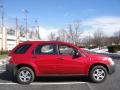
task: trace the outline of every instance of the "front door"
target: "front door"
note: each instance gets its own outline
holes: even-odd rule
[[[78,50],[77,49],[71,46],[65,45],[58,45],[59,53],[59,59],[58,57],[59,64],[57,66],[57,70],[59,74],[83,74],[84,72],[84,68],[86,67],[87,63],[87,58],[81,55],[77,57],[74,57],[73,54],[74,53]]]

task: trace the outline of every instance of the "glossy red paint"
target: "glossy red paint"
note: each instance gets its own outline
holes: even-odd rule
[[[88,75],[89,73],[90,67],[95,64],[101,64],[106,66],[111,64],[110,63],[107,59],[110,57],[108,57],[95,54],[88,53],[75,45],[69,43],[54,41],[28,41],[23,43],[22,43],[15,47],[9,54],[11,56],[10,63],[10,64],[23,65],[27,65],[31,66],[34,71],[36,76],[39,76],[43,74],[60,74],[58,75],[67,74],[77,74]],[[54,54],[35,54],[34,52],[35,48],[39,45],[43,45],[45,44],[54,44],[56,49],[56,53]],[[69,46],[79,51],[77,52],[80,52],[80,55],[76,57],[72,55],[62,55],[58,52],[59,48],[56,46],[60,45],[64,45]],[[14,51],[20,46],[25,44],[31,44],[31,46],[24,54],[14,53]]]

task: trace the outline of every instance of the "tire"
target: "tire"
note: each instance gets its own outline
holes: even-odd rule
[[[96,65],[98,66],[94,66],[91,71],[90,70],[89,76],[92,81],[92,82],[96,83],[100,83],[104,81],[105,80],[107,76],[107,72],[106,68],[100,65]]]
[[[16,78],[18,83],[22,84],[26,85],[24,84],[29,84],[34,81],[35,75],[32,69],[28,67],[21,67],[21,68],[17,70],[16,74]]]

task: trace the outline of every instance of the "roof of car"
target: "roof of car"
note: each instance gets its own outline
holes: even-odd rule
[[[18,44],[44,44],[48,43],[55,44],[65,44],[78,48],[77,46],[73,44],[68,42],[58,41],[25,41],[21,43]],[[80,47],[79,46],[79,48],[80,48]]]
[[[49,43],[62,44],[71,44],[71,43],[60,41],[24,41],[26,42],[22,42],[22,44],[27,43]]]

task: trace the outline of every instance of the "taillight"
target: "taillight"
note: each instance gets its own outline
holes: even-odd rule
[[[6,64],[9,64],[10,62],[11,56],[8,56],[5,61]]]
[[[8,55],[11,56],[12,52],[13,51],[9,51]]]

